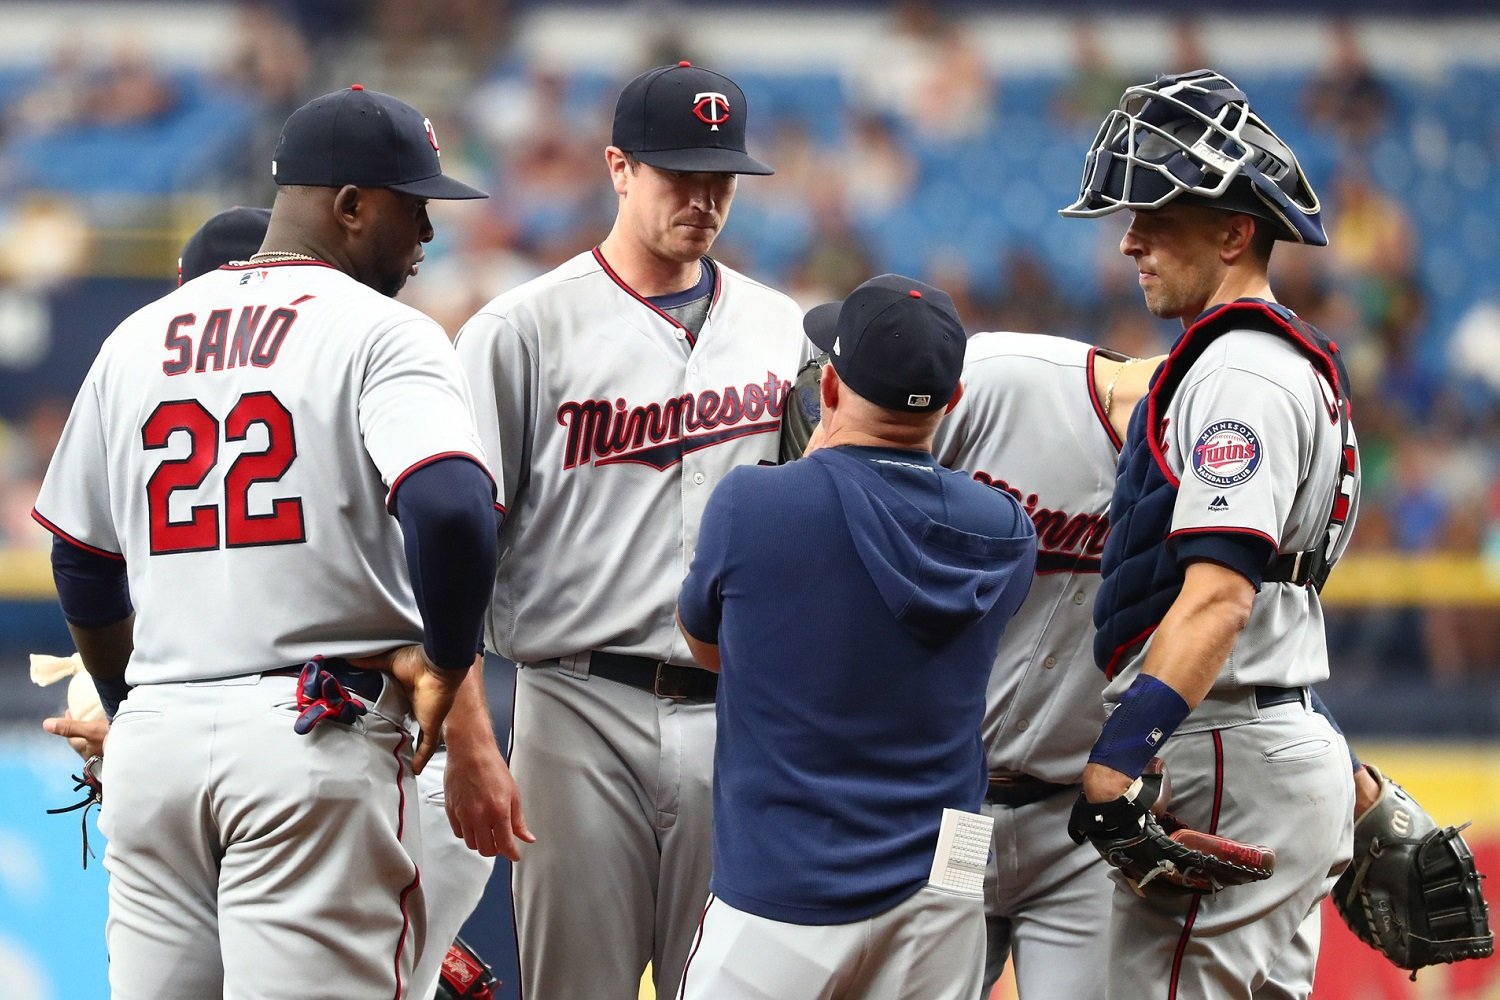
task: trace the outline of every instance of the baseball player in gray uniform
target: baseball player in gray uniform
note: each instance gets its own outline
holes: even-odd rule
[[[1347,376],[1335,345],[1274,301],[1266,270],[1274,239],[1325,245],[1319,203],[1294,156],[1228,79],[1202,69],[1131,88],[1104,123],[1089,154],[1079,197],[1063,214],[1089,217],[1127,208],[1135,213],[1120,249],[1135,262],[1148,309],[1186,326],[1132,417],[1110,506],[1112,527],[1102,555],[1103,578],[1095,609],[1095,659],[1109,681],[1110,716],[1092,750],[1069,826],[1120,868],[1110,924],[1107,995],[1114,998],[1306,997],[1317,955],[1318,905],[1349,856],[1354,789],[1344,740],[1311,706],[1308,686],[1327,677],[1328,663],[1318,591],[1346,544],[1358,501],[1358,453],[1349,419]],[[1167,764],[1171,812],[1194,829],[1275,849],[1275,873],[1264,880],[1192,893],[1159,887],[1173,866],[1142,871],[1121,848],[1138,835],[1155,796],[1141,776],[1154,755]]]
[[[420,867],[428,927],[426,942],[417,957],[412,979],[411,996],[426,1000],[435,994],[441,968],[460,929],[480,901],[498,853],[517,861],[516,839],[530,840],[518,802],[512,810],[513,785],[497,745],[482,688],[483,668],[474,670],[464,683],[474,696],[458,701],[444,724],[444,743],[438,747],[416,780],[416,812],[420,823],[422,852]],[[188,239],[179,262],[179,284],[255,254],[264,241],[271,214],[267,208],[237,207],[214,215]]]
[[[109,948],[112,994],[118,998],[301,997],[315,981],[342,995],[404,996],[426,928],[412,810],[414,770],[422,770],[475,655],[494,562],[493,494],[464,381],[439,326],[393,300],[433,235],[425,201],[484,195],[443,175],[432,125],[408,104],[355,86],[314,100],[288,118],[272,164],[280,189],[262,250],[249,261],[194,281],[128,317],[106,341],[81,390],[36,502],[35,518],[54,533],[53,564],[64,614],[112,722],[108,743],[108,801],[101,812],[110,882]],[[410,714],[422,728],[415,752],[407,727]]]
[[[1029,594],[1007,631],[989,680],[983,731],[990,777],[984,810],[994,821],[994,835],[986,885],[987,940],[984,996],[993,988],[1011,955],[1022,998],[1101,998],[1106,975],[1107,915],[1112,887],[1098,853],[1069,839],[1065,826],[1092,742],[1105,717],[1101,693],[1105,683],[1092,663],[1092,610],[1100,579],[1100,561],[1109,528],[1108,510],[1119,449],[1131,413],[1159,359],[1126,359],[1078,341],[1035,334],[986,331],[968,339],[963,376],[965,396],[939,426],[933,450],[939,461],[1015,496],[1038,528],[1037,571]]]
[[[677,592],[688,567],[707,499],[729,468],[777,457],[780,418],[791,380],[810,351],[795,302],[706,256],[727,217],[739,173],[771,173],[745,149],[746,104],[741,88],[719,74],[684,63],[653,69],[627,84],[619,98],[606,163],[619,205],[614,228],[599,246],[489,303],[463,327],[457,342],[504,507],[499,568],[486,635],[491,648],[518,663],[510,764],[521,788],[533,788],[527,817],[538,838],[512,876],[523,988],[527,997],[634,1000],[645,964],[652,962],[657,996],[674,995],[709,882],[715,675],[697,668],[673,621]]]

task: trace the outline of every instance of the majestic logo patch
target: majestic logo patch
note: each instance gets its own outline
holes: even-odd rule
[[[711,131],[719,131],[719,126],[728,121],[730,114],[730,107],[725,94],[714,92],[702,92],[695,95],[695,103],[692,109],[693,113],[698,119],[711,126]]]
[[[1223,495],[1218,495],[1208,506],[1208,510],[1212,512],[1223,512],[1229,510],[1229,505],[1226,499]]]
[[[1214,422],[1202,432],[1195,443],[1191,457],[1194,474],[1203,482],[1221,488],[1236,486],[1251,478],[1259,466],[1262,456],[1262,445],[1257,433],[1246,424],[1232,420]]]

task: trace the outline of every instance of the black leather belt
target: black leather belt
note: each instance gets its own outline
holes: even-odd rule
[[[590,653],[589,671],[591,676],[600,677],[644,690],[666,699],[689,701],[713,701],[716,695],[718,674],[695,667],[683,667],[638,656],[599,651]]]
[[[342,658],[333,657],[320,660],[321,667],[335,677],[345,689],[372,703],[378,700],[384,688],[385,676],[382,672],[355,667]],[[299,664],[266,671],[261,676],[300,676],[304,665]]]
[[[1263,709],[1278,705],[1294,702],[1305,702],[1307,694],[1307,688],[1301,687],[1256,686],[1255,691],[1255,700],[1258,708]]]
[[[1079,785],[1051,783],[1025,774],[991,774],[984,800],[991,804],[1014,808],[1038,802],[1070,789],[1077,789]]]

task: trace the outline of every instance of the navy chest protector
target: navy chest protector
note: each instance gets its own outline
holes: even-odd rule
[[[1094,610],[1096,663],[1109,678],[1152,634],[1182,589],[1183,571],[1166,544],[1180,482],[1165,460],[1162,420],[1173,394],[1190,368],[1216,338],[1232,330],[1264,331],[1287,339],[1302,352],[1332,388],[1338,408],[1342,443],[1339,474],[1325,532],[1317,546],[1300,552],[1275,554],[1264,575],[1264,583],[1288,583],[1321,589],[1331,568],[1330,560],[1348,514],[1354,484],[1355,456],[1349,441],[1348,376],[1336,344],[1282,306],[1257,299],[1240,299],[1205,312],[1185,331],[1153,378],[1148,394],[1134,411],[1121,457],[1111,507],[1111,528],[1102,556],[1102,582]]]

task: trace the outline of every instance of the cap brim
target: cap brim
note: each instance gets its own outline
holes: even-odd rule
[[[628,151],[639,161],[661,169],[685,172],[731,173],[753,175],[773,175],[774,169],[740,151],[713,147],[703,148],[648,151]]]
[[[446,175],[436,174],[430,177],[415,181],[396,184],[386,185],[389,189],[417,197],[439,200],[457,200],[484,199],[490,197],[488,193],[472,187]]]
[[[824,353],[831,352],[836,336],[837,321],[843,302],[833,302],[815,306],[804,315],[803,324],[805,333],[809,340]]]

